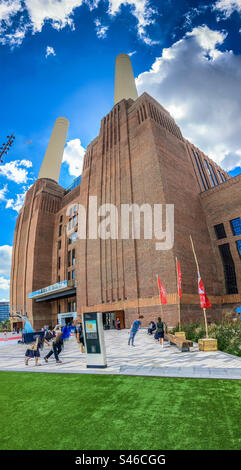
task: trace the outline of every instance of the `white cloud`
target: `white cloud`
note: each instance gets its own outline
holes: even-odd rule
[[[226,19],[227,18],[235,11],[240,12],[241,12],[241,0],[218,0],[213,7],[213,9],[218,11],[222,13]]]
[[[72,16],[75,8],[79,7],[83,4],[83,0],[25,0],[25,4],[29,14],[33,28],[33,32],[39,32],[41,31],[46,20],[50,20],[54,28],[59,30],[63,28],[67,25],[73,29],[74,29],[74,24]]]
[[[0,7],[0,22],[4,21],[10,24],[13,16],[15,16],[21,9],[21,1],[19,0],[1,0]]]
[[[218,44],[222,44],[226,38],[228,34],[227,32],[221,31],[212,30],[207,26],[205,25],[201,25],[203,26],[196,27],[190,32],[186,33],[186,36],[194,36],[202,48],[208,50],[206,51],[214,50]]]
[[[10,280],[6,279],[2,276],[0,276],[0,290],[9,290],[10,286]]]
[[[109,26],[104,26],[102,25],[100,20],[97,18],[95,21],[96,29],[96,33],[98,38],[102,39],[106,38],[107,32],[109,28]]]
[[[11,266],[12,246],[6,245],[2,245],[4,246],[0,246],[0,275],[2,275],[9,278],[10,276]]]
[[[164,49],[161,56],[156,58],[150,70],[139,75],[136,81],[139,93],[146,91],[170,111],[182,131],[183,135],[205,152],[218,163],[223,165],[226,170],[230,170],[237,166],[241,165],[241,116],[240,112],[241,102],[241,56],[234,55],[232,51],[221,52],[217,46],[223,43],[226,37],[226,32],[212,31],[206,26],[200,26],[184,36],[181,40],[175,43],[169,49]]]
[[[146,27],[154,23],[155,22],[154,18],[155,10],[149,6],[149,0],[109,0],[109,8],[108,10],[109,14],[113,16],[120,12],[121,6],[131,6],[131,12],[137,20],[137,29],[139,38],[143,40],[147,45],[157,44],[160,41],[154,41],[150,39],[146,32]]]
[[[45,57],[47,58],[47,57],[51,55],[56,56],[56,54],[54,48],[50,46],[47,46],[46,51]]]
[[[15,32],[11,33],[6,33],[3,28],[3,30],[2,31],[3,35],[4,36],[0,37],[0,44],[4,45],[8,44],[12,49],[13,47],[21,45],[22,42],[26,34],[29,29],[29,24],[25,24],[27,25],[20,25]],[[1,35],[1,31],[0,29],[0,33]]]
[[[26,194],[28,190],[31,186],[28,187],[23,187],[23,192],[19,194],[16,194],[16,198],[14,200],[13,198],[6,200],[6,207],[7,209],[10,208],[18,213],[24,204]]]
[[[26,183],[29,178],[28,177],[28,171],[24,168],[28,168],[32,167],[32,162],[27,160],[16,160],[14,161],[8,162],[3,165],[0,166],[0,174],[4,176],[9,180],[13,181],[19,184],[22,183]]]
[[[33,35],[37,32],[41,32],[43,27],[46,22],[50,22],[53,28],[60,30],[67,26],[74,30],[75,29],[74,16],[75,10],[85,4],[92,11],[98,7],[100,0],[6,0],[2,0],[0,7],[0,43],[4,45],[8,44],[12,47],[20,45],[28,31],[31,31]],[[150,5],[149,0],[105,0],[108,5],[108,9],[107,14],[112,17],[116,16],[121,11],[121,7],[130,7],[130,13],[137,19],[137,30],[139,38],[149,45],[157,44],[159,41],[154,41],[147,35],[146,28],[155,22],[154,16],[157,12]],[[101,24],[96,24],[98,38],[104,38],[109,27]],[[14,28],[9,31],[9,27],[13,26],[15,24]]]
[[[4,187],[0,189],[0,202],[1,200],[3,201],[5,200],[6,194],[8,190],[7,185],[4,186]]]
[[[63,162],[66,162],[69,167],[69,174],[76,177],[80,175],[82,172],[83,163],[84,155],[86,151],[84,147],[81,144],[81,143],[80,139],[73,139],[73,140],[68,141],[64,151]]]

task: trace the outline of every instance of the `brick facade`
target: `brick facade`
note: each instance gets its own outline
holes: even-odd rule
[[[211,319],[221,319],[222,312],[241,302],[241,281],[240,258],[234,245],[237,237],[233,237],[229,231],[229,220],[241,216],[241,177],[232,178],[198,149],[183,138],[180,130],[168,112],[146,92],[136,100],[122,100],[102,119],[99,136],[88,146],[84,161],[81,184],[68,193],[53,181],[45,179],[38,180],[28,192],[24,206],[20,213],[16,226],[13,253],[11,285],[11,310],[27,310],[37,329],[47,323],[56,323],[58,312],[65,312],[68,307],[68,298],[38,303],[27,298],[29,293],[72,276],[73,269],[77,280],[76,298],[78,314],[89,311],[125,311],[125,324],[128,328],[138,312],[145,316],[144,325],[161,314],[156,279],[157,273],[168,290],[168,303],[163,308],[163,319],[170,325],[177,324],[176,256],[181,264],[184,293],[181,304],[181,314],[184,322],[202,317],[197,290],[197,274],[189,237],[192,235],[200,265],[201,275],[213,306],[208,312]],[[105,203],[115,204],[120,215],[121,204],[174,204],[175,236],[173,248],[166,251],[156,251],[155,238],[149,239],[88,239],[90,209],[88,201],[90,196],[97,196],[98,207]],[[236,271],[238,292],[236,296],[226,296],[223,266],[218,250],[213,225],[223,221],[227,227],[227,240],[230,244]],[[87,238],[69,243],[64,229],[70,218],[66,213],[67,207],[78,203],[86,208],[86,221],[79,218],[79,224],[86,224]],[[75,249],[76,261],[74,266],[68,266],[68,251]],[[118,223],[119,235],[121,228],[119,219]],[[61,224],[63,233],[58,232]]]

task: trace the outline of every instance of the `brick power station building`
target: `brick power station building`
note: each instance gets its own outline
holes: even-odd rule
[[[120,318],[122,327],[129,327],[137,313],[144,314],[144,326],[160,314],[160,303],[156,280],[157,273],[167,289],[167,303],[163,308],[163,317],[169,326],[178,322],[176,271],[175,258],[179,260],[183,277],[181,305],[181,317],[183,322],[203,318],[197,291],[197,273],[190,241],[191,234],[196,249],[201,275],[212,306],[208,311],[209,319],[221,319],[223,313],[231,311],[241,303],[241,175],[232,178],[221,168],[201,151],[183,137],[181,131],[167,110],[147,93],[137,96],[130,58],[122,53],[116,59],[115,105],[101,121],[99,134],[89,145],[85,155],[82,176],[67,190],[58,184],[59,173],[69,122],[64,118],[57,118],[38,178],[27,194],[24,205],[19,214],[16,225],[12,261],[10,304],[12,313],[26,313],[36,329],[45,325],[68,321],[84,312],[97,311],[103,312],[104,323],[113,326],[116,318]],[[157,252],[154,237],[150,239],[92,239],[88,237],[90,208],[89,196],[97,196],[98,206],[109,202],[119,208],[123,204],[174,204],[175,227],[173,248]],[[77,235],[80,224],[86,226],[87,239],[79,239]],[[79,203],[86,209],[86,219],[78,216]],[[72,227],[72,235],[68,237],[65,229],[67,225]]]

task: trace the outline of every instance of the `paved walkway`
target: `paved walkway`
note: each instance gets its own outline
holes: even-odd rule
[[[34,361],[30,359],[29,366],[25,366],[24,361],[24,356],[26,349],[26,345],[15,344],[11,341],[0,343],[0,370],[4,371],[23,371],[57,373],[117,374],[128,375],[179,377],[206,378],[237,379],[241,380],[241,358],[224,353],[219,351],[215,352],[200,352],[196,343],[190,352],[182,353],[174,346],[170,346],[166,341],[162,350],[160,343],[156,342],[154,337],[147,335],[147,330],[143,329],[136,334],[135,343],[135,347],[128,346],[128,330],[120,330],[122,331],[111,330],[105,332],[107,359],[108,368],[104,369],[86,369],[86,354],[81,354],[80,349],[73,336],[65,344],[64,352],[60,356],[63,363],[57,365],[52,355],[47,365],[43,360],[43,356],[47,354],[49,349],[46,344],[41,354],[42,358],[40,359],[41,367],[34,366]]]

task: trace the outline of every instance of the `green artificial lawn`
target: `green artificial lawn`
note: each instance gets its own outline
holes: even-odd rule
[[[203,449],[241,449],[241,419],[240,415],[241,393],[241,381],[219,380],[166,378],[90,375],[0,372],[1,391],[0,396],[0,450],[11,450],[16,449],[29,450],[33,449],[62,450],[132,450]]]

